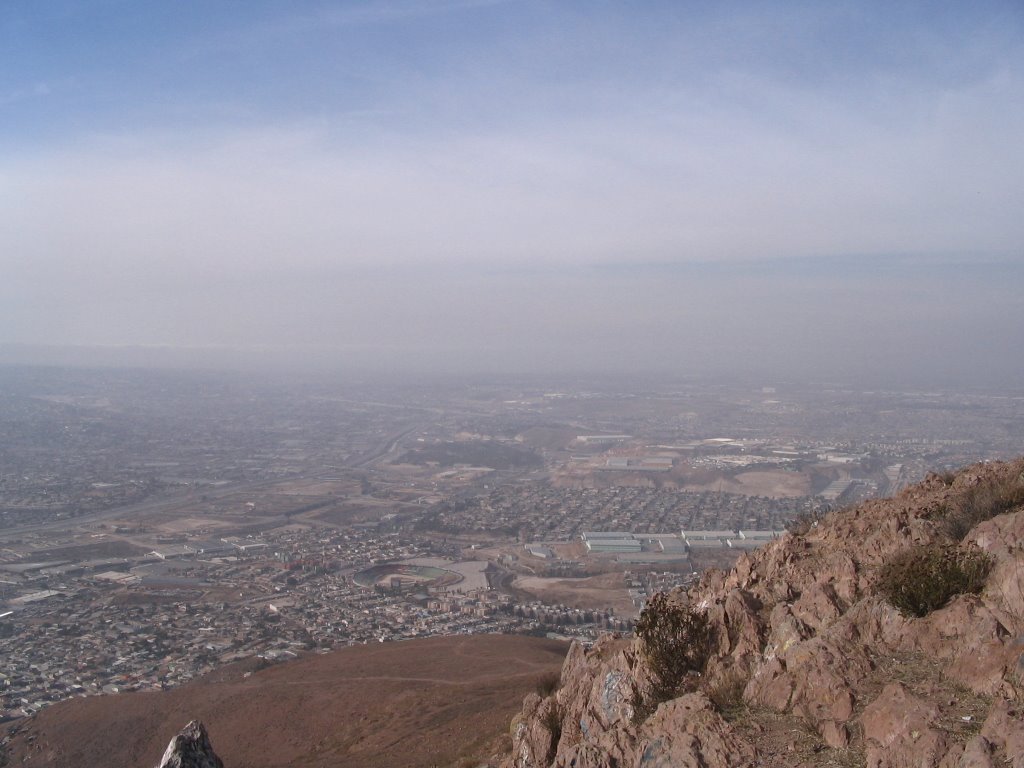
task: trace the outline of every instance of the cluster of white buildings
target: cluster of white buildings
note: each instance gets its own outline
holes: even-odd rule
[[[683,530],[679,533],[636,534],[622,531],[585,531],[580,535],[589,552],[598,553],[633,554],[645,552],[686,556],[692,549],[714,548],[755,549],[781,536],[785,532],[778,530]]]

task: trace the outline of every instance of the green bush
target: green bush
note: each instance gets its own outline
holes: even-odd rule
[[[944,520],[945,528],[950,537],[958,541],[962,540],[972,528],[980,523],[1020,506],[1024,506],[1024,477],[1012,476],[1007,478],[991,479],[980,483],[965,490],[959,497],[952,500],[947,507]]]
[[[712,652],[714,636],[708,616],[682,605],[670,602],[666,593],[657,593],[648,601],[636,625],[635,632],[640,641],[641,652],[651,674],[650,688],[645,696],[635,698],[633,704],[636,717],[642,719],[661,703],[680,695],[691,673],[702,673]]]
[[[981,592],[992,566],[992,560],[988,555],[977,550],[961,550],[947,545],[929,544],[903,551],[891,559],[881,568],[875,591],[906,616],[922,617],[944,606],[950,599],[959,594]]]

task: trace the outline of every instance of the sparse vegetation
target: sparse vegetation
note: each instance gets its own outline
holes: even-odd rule
[[[705,693],[725,719],[732,720],[745,709],[743,694],[748,681],[747,677],[738,667],[732,667],[726,671],[705,689]]]
[[[551,699],[549,707],[545,710],[542,722],[544,726],[551,735],[551,740],[547,758],[548,763],[553,762],[556,755],[559,742],[561,738],[562,728],[562,713],[556,699]]]
[[[643,721],[660,703],[679,696],[686,687],[687,677],[704,672],[712,648],[714,635],[707,615],[671,601],[666,593],[657,593],[649,600],[637,623],[635,632],[641,643],[641,649],[651,676],[649,690],[633,699],[634,720]]]
[[[1024,475],[986,480],[969,488],[960,496],[947,505],[943,521],[945,529],[949,536],[959,542],[978,524],[1020,506],[1024,505]]]
[[[536,693],[542,697],[547,697],[558,691],[561,676],[559,671],[553,671],[542,674],[536,681]]]
[[[827,511],[819,509],[812,509],[800,513],[786,523],[786,530],[795,535],[805,535],[820,522],[824,517]]]
[[[944,606],[950,599],[959,594],[981,592],[993,562],[987,554],[976,550],[963,550],[943,544],[934,543],[906,550],[895,556],[882,567],[875,590],[906,616],[922,617]]]

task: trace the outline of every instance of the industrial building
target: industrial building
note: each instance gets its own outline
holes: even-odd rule
[[[682,530],[680,534],[668,533],[634,534],[621,531],[602,532],[598,531],[584,532],[581,537],[589,552],[629,554],[644,553],[668,556],[684,556],[692,549],[718,549],[722,548],[755,549],[781,536],[783,532],[774,530]]]
[[[642,551],[642,546],[641,542],[633,538],[597,538],[586,542],[587,549],[592,552],[599,553],[637,553]]]
[[[545,559],[552,559],[555,557],[555,553],[549,547],[539,544],[532,543],[524,545],[526,551],[533,556]]]
[[[680,534],[688,549],[699,548],[715,548],[724,547],[742,549],[755,549],[781,536],[783,532],[774,530],[731,530],[687,531],[683,530]]]

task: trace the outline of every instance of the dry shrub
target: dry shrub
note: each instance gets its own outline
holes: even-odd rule
[[[560,685],[560,672],[556,671],[553,671],[542,674],[536,681],[535,688],[537,694],[544,698],[548,697],[557,691]]]
[[[947,506],[943,522],[946,531],[955,541],[960,541],[977,525],[998,515],[1009,511],[1024,504],[1024,476],[1011,476],[983,481],[967,489],[957,498],[952,500]]]
[[[824,519],[826,513],[822,510],[814,509],[802,511],[786,523],[785,527],[787,531],[796,536],[802,536],[808,534],[818,523]]]
[[[727,670],[709,685],[705,688],[705,693],[718,710],[727,720],[735,717],[745,709],[745,703],[742,697],[749,679],[740,668],[733,666]]]
[[[939,473],[935,473],[942,483],[948,487],[952,486],[958,474],[957,470],[947,470]]]
[[[981,592],[993,564],[992,559],[986,554],[977,550],[961,550],[951,546],[934,543],[902,551],[882,566],[875,591],[906,616],[922,617],[942,607],[953,597],[960,594]]]
[[[651,674],[649,689],[644,695],[635,696],[633,701],[634,719],[642,721],[661,703],[681,695],[689,675],[702,673],[713,650],[714,633],[707,615],[682,605],[670,602],[666,593],[657,593],[650,599],[642,612],[635,629],[644,659]]]

